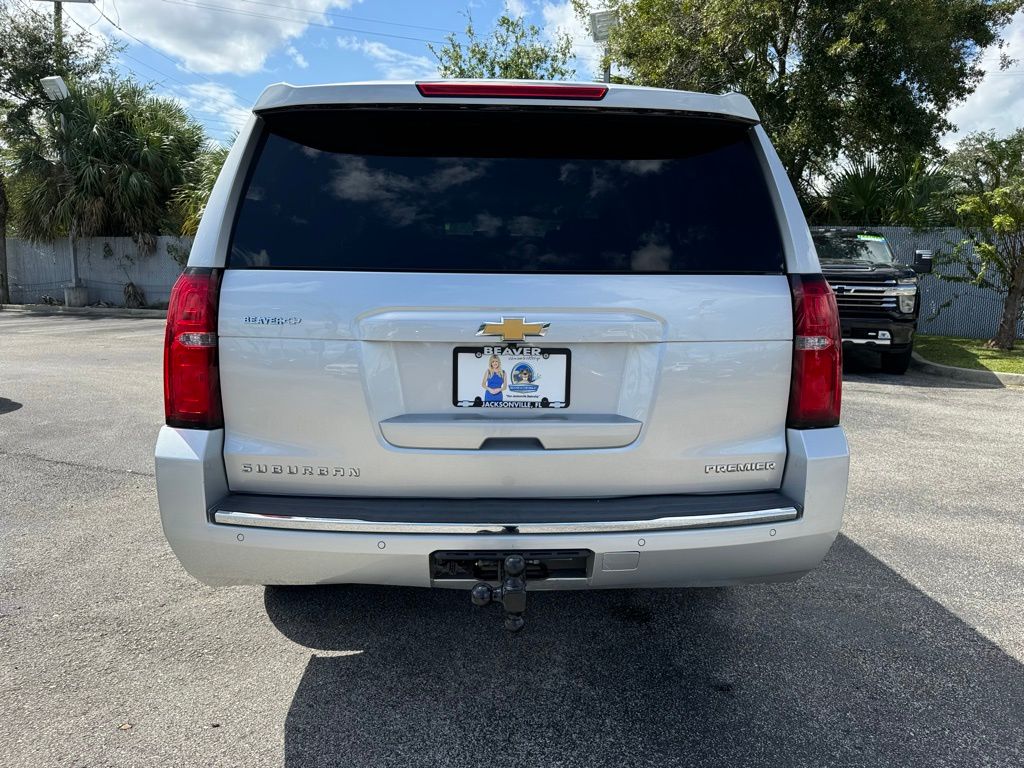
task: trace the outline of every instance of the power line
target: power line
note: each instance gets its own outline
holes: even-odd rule
[[[233,96],[240,101],[243,101],[236,92],[228,86],[224,85],[201,73],[196,72],[183,63],[180,63],[172,57],[141,39],[127,30],[120,24],[111,19],[99,8],[94,5],[100,16],[117,29],[138,43],[179,67],[190,74],[203,79],[218,86],[223,87],[230,91]]]
[[[227,8],[186,0],[161,0],[166,3],[209,10],[222,13],[279,21],[286,21],[331,30],[352,32],[370,36],[383,37],[443,45],[444,41],[380,32],[376,32],[355,28],[324,24],[307,20],[232,8]]]
[[[145,67],[168,79],[187,87],[194,85],[185,81],[125,52],[121,51],[119,55]],[[209,100],[219,104],[226,109],[246,111],[244,107],[239,104],[227,102],[223,99],[213,95],[206,95]],[[140,40],[119,26],[115,25],[124,33],[177,65],[177,62],[151,46]],[[85,27],[69,13],[67,18],[76,26],[91,37],[98,37],[91,29]],[[44,18],[23,0],[18,0],[21,5],[38,18]],[[240,97],[229,87],[207,78],[206,79],[213,84],[228,90],[236,98]],[[128,65],[121,62],[121,66],[137,77],[143,79],[139,73]],[[113,23],[106,15],[101,14],[108,22]],[[203,77],[197,73],[191,73]]]
[[[212,133],[217,134],[222,138],[228,138],[239,130],[237,124],[217,118],[205,118],[199,117],[199,119]],[[187,86],[189,84],[153,66],[122,51],[120,55],[146,67],[170,79]],[[38,18],[43,19],[42,15],[38,13],[23,0],[18,0],[21,5],[30,13]],[[68,18],[80,29],[93,37],[97,36],[90,30],[85,28],[75,19],[69,15]],[[231,105],[214,97],[210,97],[211,101],[231,109],[243,109],[235,105]],[[140,74],[122,61],[118,63],[132,74],[142,79]],[[209,114],[208,110],[202,109],[195,109],[196,112]],[[217,127],[217,123],[221,124],[221,127]]]
[[[119,55],[135,62],[187,88],[196,84],[187,82],[123,51]],[[238,110],[244,111],[244,107],[236,103],[232,103],[214,95],[206,95],[209,100],[219,104],[225,109]],[[96,36],[93,32],[85,27],[69,14],[68,17],[77,27],[91,36]],[[215,82],[206,78],[212,83],[229,91],[234,98],[239,99],[237,94],[229,87]],[[131,73],[142,79],[141,75],[127,65],[122,62],[123,66]],[[170,58],[143,42],[142,44],[160,54],[166,58]],[[133,35],[118,27],[122,31],[135,39]],[[169,59],[173,63],[178,64],[173,59]]]
[[[350,19],[369,23],[439,32],[447,34],[458,35],[463,33],[458,31],[445,28],[396,22],[368,17],[363,17],[326,10],[321,12],[293,7],[263,0],[239,0],[247,3],[294,11],[316,16],[320,15],[332,17]],[[596,44],[591,43],[574,41],[574,46],[592,48],[605,48]],[[442,41],[429,40],[416,38],[401,38],[417,40],[443,45]],[[345,30],[362,32],[364,34],[382,34],[368,32],[361,30]],[[330,26],[331,29],[345,29],[341,27]],[[231,9],[218,9],[225,10],[231,13]]]
[[[441,32],[448,34],[458,34],[452,30],[430,26],[402,23],[379,19],[358,16],[325,10],[320,12],[298,8],[277,3],[265,2],[265,0],[241,0],[242,2],[307,13],[355,20],[384,25]]]
[[[185,5],[227,13],[231,13],[253,17],[296,22],[327,29],[346,31],[375,36],[380,36],[443,45],[446,41],[399,35],[318,23],[300,19],[270,14],[261,14],[256,12],[205,4],[196,0],[163,0],[164,2]],[[350,19],[370,23],[440,32],[457,35],[462,33],[451,29],[395,22],[367,17],[362,17],[325,10],[320,12],[259,0],[239,0],[251,4],[272,7],[315,16],[325,16]],[[590,48],[603,48],[603,46],[585,42],[574,42],[574,46]]]
[[[238,130],[237,125],[227,121],[199,118],[201,122],[207,125],[212,132],[219,134],[223,137],[229,136]],[[122,51],[120,55],[133,61],[185,86],[190,84]],[[236,105],[228,103],[211,95],[210,100],[227,108],[241,110],[242,108]],[[77,27],[94,38],[94,34],[75,19],[69,15],[68,17]],[[138,72],[125,63],[121,62],[121,66],[137,77],[142,79]],[[24,0],[18,1],[31,13],[39,18],[43,18],[30,6],[26,5]],[[224,126],[219,128],[208,124],[214,122],[221,122]],[[202,109],[195,110],[201,113],[206,113],[209,111]]]

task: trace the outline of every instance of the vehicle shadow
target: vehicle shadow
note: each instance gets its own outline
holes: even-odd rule
[[[393,588],[347,587],[267,588],[264,599],[270,619],[287,638],[313,649],[285,722],[285,764],[293,768],[320,765],[592,765],[811,766],[834,765],[1019,765],[1024,743],[1024,667],[849,539],[841,536],[822,568],[795,584],[717,589],[531,594],[526,629],[517,636],[504,633],[497,610],[471,608],[467,593]]]
[[[0,415],[16,411],[23,407],[22,403],[11,400],[7,398],[0,397]]]

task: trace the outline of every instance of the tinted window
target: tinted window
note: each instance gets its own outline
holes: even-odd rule
[[[689,117],[469,109],[441,111],[369,111],[340,109],[283,113],[267,116],[267,129],[237,217],[229,265],[238,268],[499,272],[620,273],[637,272],[782,272],[783,254],[774,211],[747,126]]]

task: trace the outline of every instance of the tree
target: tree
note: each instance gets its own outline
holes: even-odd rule
[[[147,251],[153,246],[153,234],[178,230],[181,224],[173,218],[171,202],[173,191],[185,180],[184,170],[198,155],[206,141],[203,129],[176,101],[154,96],[147,87],[128,80],[108,79],[83,87],[70,83],[70,96],[56,103],[46,116],[47,130],[34,140],[24,142],[10,151],[16,224],[20,233],[34,240],[48,240],[71,232],[83,236],[134,236]]]
[[[173,202],[181,220],[181,234],[186,236],[195,235],[214,185],[229,152],[231,148],[217,145],[204,149],[195,160],[191,161],[185,168],[184,180],[174,193]]]
[[[825,193],[819,204],[831,223],[867,226],[876,226],[886,223],[891,192],[889,180],[874,157],[848,163],[829,176]]]
[[[948,175],[937,163],[929,162],[924,156],[919,156],[909,161],[900,161],[895,167],[893,174],[893,198],[890,224],[897,226],[907,226],[919,229],[942,226],[946,219],[941,200],[947,193],[950,181]]]
[[[825,193],[812,200],[814,215],[831,223],[867,226],[889,225],[922,228],[941,226],[946,214],[941,202],[949,183],[948,177],[941,168],[920,156],[909,161],[894,159],[881,160],[872,156],[842,164],[826,177]]]
[[[453,32],[446,37],[446,43],[439,49],[428,43],[428,48],[438,61],[438,73],[444,78],[491,78],[548,80],[569,79],[575,76],[575,71],[569,64],[572,54],[572,41],[566,34],[558,34],[552,42],[543,41],[540,28],[506,12],[497,21],[488,38],[478,36],[470,16],[467,21],[465,46]]]
[[[26,141],[38,140],[42,114],[53,107],[39,84],[42,77],[58,74],[69,80],[87,82],[108,72],[111,61],[119,49],[116,44],[99,42],[84,31],[65,36],[58,49],[52,18],[5,2],[0,8],[0,111],[5,117],[0,122],[0,145],[9,150]],[[0,165],[0,304],[9,301],[7,274],[6,243],[10,197],[4,165]]]
[[[1003,296],[1003,309],[997,331],[988,346],[1011,351],[1015,344],[1017,327],[1024,310],[1024,127],[1003,140],[990,132],[973,133],[962,139],[948,159],[946,168],[952,179],[952,201],[970,238],[957,245],[949,259],[963,268],[964,276],[944,276],[949,279],[967,282],[997,291]]]
[[[827,173],[838,158],[867,155],[911,157],[936,151],[938,138],[951,127],[945,115],[951,106],[971,93],[984,74],[979,61],[984,50],[1003,45],[998,33],[1024,0],[687,0],[608,0],[621,19],[610,35],[610,57],[621,66],[629,83],[710,92],[740,91],[752,99],[794,183],[805,192],[813,178]],[[588,0],[573,0],[580,13],[588,11]]]

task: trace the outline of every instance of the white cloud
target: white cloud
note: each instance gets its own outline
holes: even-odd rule
[[[261,70],[268,56],[305,32],[310,23],[329,24],[330,20],[322,12],[335,8],[348,9],[358,0],[275,0],[274,6],[257,5],[243,0],[217,0],[216,6],[224,10],[214,10],[212,2],[202,2],[200,8],[184,0],[120,0],[117,4],[121,26],[133,35],[171,56],[182,60],[187,68],[204,73],[249,74]],[[97,8],[67,3],[64,10],[86,27],[97,21]],[[93,29],[104,29],[134,46],[135,41],[110,28],[106,22],[100,21]]]
[[[309,64],[303,55],[299,52],[295,46],[289,46],[286,51],[289,57],[291,58],[295,65],[302,69],[308,68]]]
[[[602,74],[601,62],[603,51],[591,38],[589,26],[576,13],[570,1],[560,3],[547,2],[541,7],[545,34],[551,40],[558,34],[568,34],[573,43],[573,53],[576,58],[577,80],[600,79]]]
[[[436,62],[429,57],[410,54],[380,43],[350,36],[337,38],[337,43],[342,49],[360,52],[367,56],[384,78],[395,80],[410,80],[437,77]]]
[[[968,132],[984,130],[992,130],[1003,137],[1021,126],[1024,119],[1024,13],[1019,13],[1003,32],[1007,45],[1004,52],[1017,61],[1006,71],[999,70],[998,64],[999,54],[993,50],[985,55],[984,64],[987,74],[974,93],[950,112],[949,119],[958,129],[943,138],[943,145],[951,149],[958,139]]]
[[[528,12],[527,5],[525,0],[506,0],[505,7],[512,18],[525,16]]]
[[[234,92],[226,86],[210,82],[206,82],[174,87],[168,94],[177,100],[201,122],[217,121],[213,127],[213,133],[224,133],[240,129],[250,115],[251,108],[240,101]]]

